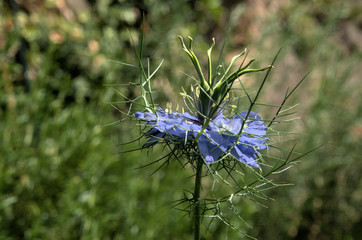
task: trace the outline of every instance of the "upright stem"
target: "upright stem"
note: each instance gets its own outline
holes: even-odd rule
[[[200,240],[200,193],[201,189],[202,171],[204,160],[200,157],[197,161],[196,176],[195,180],[194,199],[195,203],[194,218],[194,239],[196,240]]]

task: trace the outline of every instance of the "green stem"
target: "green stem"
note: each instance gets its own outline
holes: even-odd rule
[[[200,216],[201,218],[200,211],[200,193],[201,189],[202,171],[204,161],[201,157],[197,160],[196,175],[195,181],[194,200],[194,208],[195,206],[194,215],[194,239],[196,240],[200,240]]]

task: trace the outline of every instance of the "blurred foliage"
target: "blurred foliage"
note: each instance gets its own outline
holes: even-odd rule
[[[135,63],[130,35],[137,42],[140,37],[142,18],[145,17],[145,54],[155,64],[166,59],[153,86],[159,91],[157,101],[161,104],[180,101],[177,94],[187,78],[182,74],[191,68],[179,45],[176,35],[191,35],[198,43],[198,48],[205,52],[212,36],[216,38],[219,49],[230,28],[227,54],[247,46],[260,65],[267,64],[281,46],[284,50],[263,96],[266,103],[278,104],[288,86],[292,86],[311,69],[308,79],[292,101],[301,103],[300,120],[295,122],[294,130],[304,133],[298,150],[303,152],[320,145],[324,146],[306,158],[296,167],[275,181],[291,182],[296,186],[271,190],[269,194],[275,201],[263,202],[268,209],[247,200],[239,203],[241,215],[252,228],[248,228],[244,223],[236,224],[245,232],[260,239],[357,239],[362,235],[361,208],[362,194],[361,177],[362,167],[360,162],[362,133],[361,77],[362,7],[358,1],[321,0],[311,1],[235,1],[229,0],[173,1],[77,0],[7,0],[0,3],[0,239],[189,239],[192,233],[189,217],[172,208],[172,201],[182,198],[182,191],[192,189],[192,171],[183,169],[178,163],[170,165],[149,176],[158,166],[134,170],[161,156],[162,148],[152,153],[140,152],[118,153],[136,148],[139,144],[117,145],[136,138],[138,129],[129,132],[131,122],[111,124],[120,120],[120,114],[105,103],[119,100],[112,88],[104,85],[126,83],[137,78],[138,71],[110,60]],[[209,226],[205,239],[236,239],[239,234],[216,222]],[[138,93],[130,89],[123,89],[131,97]]]

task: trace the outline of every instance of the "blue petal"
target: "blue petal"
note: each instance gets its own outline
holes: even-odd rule
[[[262,120],[261,116],[256,113],[252,111],[250,111],[248,118],[249,119],[258,119]],[[240,117],[245,120],[246,117],[249,111],[244,111],[239,114],[236,116]]]
[[[262,149],[258,147],[259,143],[261,145],[265,143],[265,139],[259,139],[243,135],[241,136],[243,137],[237,138],[237,136],[232,136],[224,135],[226,140],[225,147],[228,148],[232,147],[231,151],[230,152],[235,158],[244,163],[251,166],[255,167],[260,168],[256,161],[255,161],[257,157],[257,153],[256,149]],[[236,144],[235,146],[233,145]]]
[[[265,126],[263,121],[253,121],[245,128],[244,132],[255,135],[265,135],[267,131],[268,128],[266,127]]]
[[[185,130],[178,127],[173,126],[175,127],[172,128],[167,130],[166,132],[171,135],[180,137],[181,138],[185,138],[186,136],[186,132]]]
[[[135,118],[142,119],[144,115],[144,113],[142,112],[136,112],[134,115]]]
[[[218,132],[208,130],[204,130],[206,131],[203,133],[203,137],[204,135],[209,142],[210,140],[212,144],[219,146],[220,149],[224,151],[228,150],[226,145],[228,141],[227,139],[228,138],[223,135],[218,133]]]
[[[266,143],[269,139],[267,138],[260,138],[249,136],[244,134],[239,138],[239,142],[254,146],[258,149],[265,149],[267,148]]]
[[[208,164],[213,162],[217,160],[224,152],[217,146],[211,143],[210,142],[205,135],[201,135],[198,141],[198,144],[200,153],[205,160]]]
[[[190,132],[197,131],[201,130],[201,126],[195,124],[191,122],[189,122],[180,114],[174,115],[169,115],[159,119],[158,123],[158,127],[164,131],[165,132],[172,135],[178,136],[183,138],[186,137],[187,132]]]
[[[229,124],[228,128],[227,128],[229,132],[236,134],[238,134],[240,132],[242,125],[244,121],[240,118],[233,118],[229,123]]]
[[[147,112],[143,113],[141,112],[137,112],[134,114],[134,118],[135,117],[141,120],[148,121],[156,121],[156,115],[153,113]]]
[[[193,116],[187,112],[186,112],[182,115],[188,119],[195,121],[199,121],[198,120],[195,116]]]
[[[262,120],[261,116],[256,113],[251,111],[248,116],[248,119],[246,119],[246,124],[244,127],[243,132],[255,135],[265,135],[267,131],[268,128],[264,125],[264,121]],[[244,111],[235,117],[238,118],[242,118],[245,122],[245,119],[248,113],[248,111]]]
[[[248,165],[253,167],[260,168],[260,167],[255,160],[257,158],[255,149],[253,147],[242,144],[237,144],[231,151],[232,155],[240,161]]]

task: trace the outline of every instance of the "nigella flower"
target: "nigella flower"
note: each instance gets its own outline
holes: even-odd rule
[[[160,67],[162,62],[151,72],[149,61],[146,69],[140,58],[142,54],[142,48],[136,52],[141,73],[139,83],[131,83],[140,87],[141,96],[134,99],[124,96],[127,103],[131,102],[127,117],[134,106],[145,109],[133,114],[133,118],[143,122],[146,130],[143,134],[147,139],[142,148],[150,148],[158,144],[163,144],[170,148],[170,152],[151,163],[166,159],[165,163],[172,159],[186,158],[188,164],[192,165],[195,175],[195,185],[194,190],[191,194],[185,193],[184,198],[180,199],[175,206],[187,206],[183,210],[193,215],[194,225],[194,239],[200,239],[201,217],[205,216],[219,219],[227,225],[235,229],[231,222],[224,217],[229,214],[223,214],[221,209],[228,209],[241,218],[235,209],[234,198],[241,197],[251,194],[261,194],[261,186],[268,186],[274,183],[266,178],[272,173],[282,172],[288,164],[292,163],[300,158],[288,159],[293,153],[294,146],[285,162],[280,158],[269,157],[270,160],[277,160],[274,166],[269,163],[264,168],[273,167],[266,174],[258,173],[256,180],[251,182],[238,177],[233,177],[233,173],[245,173],[238,170],[239,162],[255,168],[260,168],[258,162],[261,157],[260,151],[272,145],[266,135],[268,129],[278,117],[286,116],[290,113],[280,114],[290,109],[282,110],[285,102],[300,83],[287,94],[272,120],[268,120],[269,126],[265,126],[264,120],[255,112],[250,111],[261,105],[270,106],[257,101],[276,58],[275,58],[270,66],[256,69],[250,67],[254,60],[246,61],[246,50],[232,58],[228,67],[221,64],[221,53],[217,64],[212,62],[212,51],[215,41],[207,51],[207,71],[203,71],[197,57],[193,50],[191,37],[187,47],[181,36],[180,39],[182,47],[189,57],[196,71],[197,76],[187,75],[195,82],[190,86],[191,90],[188,94],[183,87],[181,94],[188,112],[173,112],[170,107],[168,111],[156,107],[150,80],[155,73]],[[257,91],[250,95],[244,87],[242,75],[249,74],[263,71],[267,72]],[[202,178],[207,174],[213,175],[213,196],[215,192],[215,198],[203,198],[201,194],[202,186]],[[214,187],[218,184],[225,184],[230,187],[231,193],[223,196],[217,196],[218,187]],[[234,100],[238,103],[250,102],[246,107],[250,110],[235,114]],[[238,68],[233,68],[235,61],[243,56],[245,56]],[[207,170],[202,170],[206,164]],[[225,208],[220,204],[227,204]],[[231,115],[226,116],[226,111]],[[235,81],[238,85],[234,86]]]
[[[227,154],[231,155],[238,160],[248,165],[255,167],[260,168],[256,160],[259,153],[258,150],[266,149],[266,144],[269,139],[263,137],[266,133],[267,129],[262,119],[257,113],[245,111],[237,115],[230,119],[224,118],[221,110],[214,119],[204,128],[202,119],[196,117],[186,112],[183,114],[176,112],[169,113],[159,108],[156,113],[146,112],[136,112],[133,117],[146,122],[152,128],[144,135],[150,139],[142,146],[147,147],[152,146],[162,140],[167,141],[171,136],[173,141],[180,141],[181,143],[189,141],[197,141],[199,152],[204,159],[208,164],[212,163],[220,159]]]

